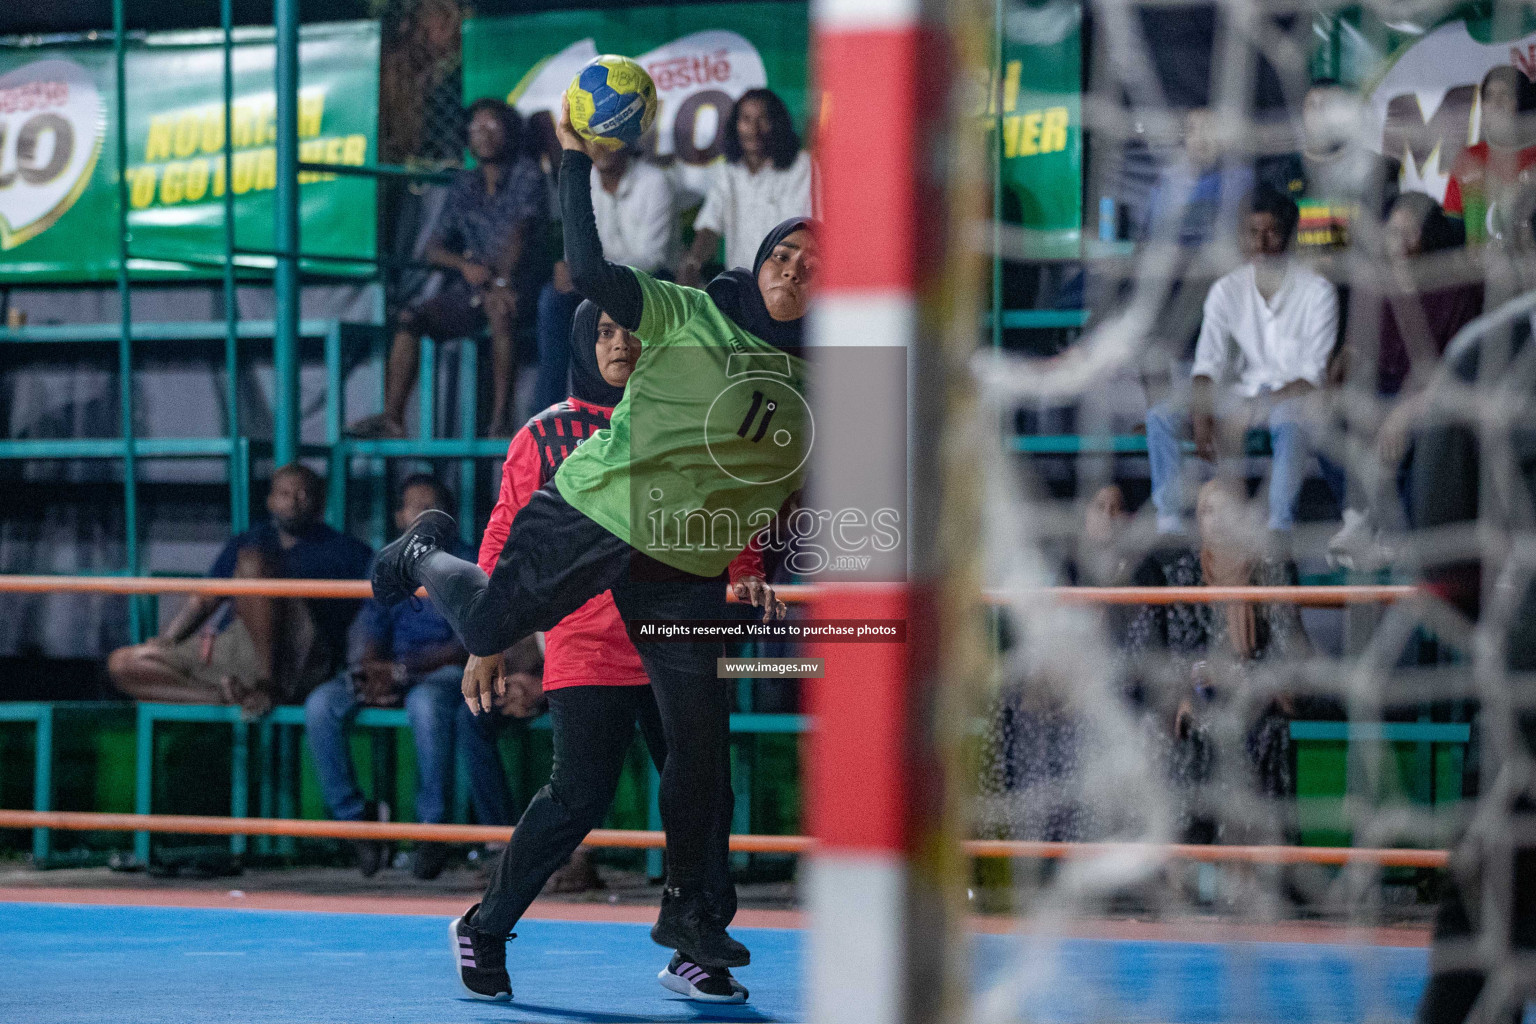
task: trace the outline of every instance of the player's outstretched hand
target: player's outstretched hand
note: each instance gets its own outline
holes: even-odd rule
[[[500,653],[486,657],[471,656],[466,664],[461,689],[466,703],[472,713],[490,713],[496,705],[496,697],[506,694],[506,686],[502,657]]]
[[[738,600],[748,601],[755,607],[764,608],[763,622],[769,622],[783,618],[787,609],[786,605],[778,599],[774,590],[763,578],[754,576],[742,578],[733,584],[734,593]]]

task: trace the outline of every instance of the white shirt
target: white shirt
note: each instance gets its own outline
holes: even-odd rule
[[[716,166],[713,181],[705,201],[694,222],[695,230],[712,230],[723,237],[725,249],[725,265],[727,269],[739,267],[751,268],[759,246],[771,230],[783,221],[792,217],[812,215],[812,167],[809,153],[801,151],[789,167],[781,171],[769,163],[753,174],[744,163],[722,162]]]
[[[613,263],[652,273],[666,265],[671,255],[676,223],[676,206],[674,189],[666,173],[654,165],[635,159],[630,162],[614,193],[610,193],[602,186],[600,174],[594,166],[591,172],[591,195],[598,234],[602,245],[604,258]]]
[[[1337,338],[1339,308],[1335,285],[1301,264],[1289,263],[1280,287],[1267,303],[1257,289],[1254,267],[1251,263],[1217,280],[1208,293],[1191,375],[1206,376],[1241,397],[1250,398],[1279,389],[1299,379],[1320,387]]]

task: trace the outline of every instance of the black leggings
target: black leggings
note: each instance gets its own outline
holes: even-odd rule
[[[664,771],[667,749],[660,715],[649,687],[588,685],[562,688],[548,692],[554,755],[550,781],[537,793],[522,816],[486,890],[473,925],[496,936],[508,936],[554,871],[569,857],[589,831],[600,824],[612,801],[637,724],[658,770]],[[727,923],[734,913],[735,900],[727,872],[727,851],[733,795],[727,778],[723,787],[722,815],[713,834],[710,866],[716,874],[709,884],[712,897],[718,897]]]
[[[474,564],[435,550],[420,562],[416,572],[432,600],[471,652],[483,656],[494,655],[534,631],[548,630],[587,601],[609,589],[624,620],[716,620],[727,618],[724,578],[708,579],[680,572],[644,556],[567,504],[551,484],[540,490],[516,516],[493,575],[488,576]],[[651,683],[667,751],[661,774],[660,806],[667,837],[667,884],[690,894],[716,888],[724,867],[725,851],[713,838],[724,820],[728,829],[730,806],[722,806],[729,791],[729,699],[727,686],[716,677],[716,660],[724,653],[721,643],[689,642],[636,642]],[[734,903],[734,894],[715,894],[716,898]]]
[[[1486,890],[1492,884],[1508,888],[1508,894],[1491,897],[1505,903],[1509,931],[1492,937],[1496,949],[1527,957],[1536,947],[1536,850],[1519,844],[1511,851],[1512,863],[1499,864],[1496,853],[1482,843],[1463,847],[1453,859],[1435,921],[1430,961],[1430,976],[1417,1012],[1418,1024],[1465,1024],[1490,980],[1483,953],[1486,925],[1483,903],[1491,896]],[[1519,1024],[1529,991],[1487,993],[1499,1002],[1482,1009],[1480,1019],[1498,1024]],[[1511,831],[1536,825],[1536,799],[1517,797],[1505,820]]]

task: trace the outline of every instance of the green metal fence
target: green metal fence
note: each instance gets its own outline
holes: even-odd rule
[[[276,174],[272,249],[260,252],[238,247],[234,187],[223,188],[223,253],[204,265],[218,273],[222,289],[222,322],[134,323],[131,294],[156,254],[135,250],[129,222],[129,53],[134,37],[127,20],[127,0],[113,0],[111,40],[115,89],[116,260],[117,323],[0,328],[0,344],[115,348],[119,407],[118,438],[0,440],[0,459],[103,459],[122,465],[125,551],[121,574],[136,575],[142,571],[139,461],[148,458],[219,458],[225,460],[230,491],[230,523],[236,533],[250,525],[252,449],[281,465],[302,456],[326,459],[330,472],[326,519],[339,529],[347,524],[348,476],[354,459],[367,459],[369,471],[380,476],[388,459],[456,459],[460,468],[462,517],[467,532],[474,528],[475,461],[505,457],[505,441],[475,438],[477,339],[467,339],[460,349],[457,437],[434,438],[437,345],[425,339],[420,384],[422,432],[419,438],[399,441],[356,441],[343,436],[343,345],[374,342],[333,321],[300,321],[301,259],[312,263],[318,257],[303,251],[300,228],[299,173],[322,172],[383,180],[444,181],[443,171],[382,164],[344,165],[299,160],[299,5],[297,0],[275,0],[273,88],[276,100]],[[223,341],[223,399],[228,420],[220,437],[136,438],[133,378],[136,351],[146,342],[202,344]],[[242,435],[238,413],[241,352],[270,340],[274,372],[273,435],[270,445]],[[306,340],[323,344],[326,369],[326,430],[321,447],[300,445],[299,345]],[[221,0],[223,181],[234,181],[235,149],[234,0]],[[251,265],[253,254],[270,261],[276,318],[268,321],[242,320],[237,306],[236,284],[266,276]],[[155,628],[146,618],[148,603],[131,601],[128,624],[135,643]],[[387,258],[337,256],[324,258],[373,267],[376,279]],[[383,491],[374,487],[376,531],[384,530]]]

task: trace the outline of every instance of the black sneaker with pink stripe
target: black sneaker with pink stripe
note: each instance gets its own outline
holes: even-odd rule
[[[512,998],[510,980],[506,967],[506,942],[516,935],[500,938],[478,930],[470,923],[479,905],[475,904],[461,917],[452,921],[449,929],[458,980],[465,991],[473,998],[503,1002]]]
[[[743,1003],[747,1001],[749,992],[732,974],[728,967],[707,968],[693,962],[680,953],[675,953],[668,967],[658,974],[658,979],[665,988],[696,1001],[716,1003]]]

